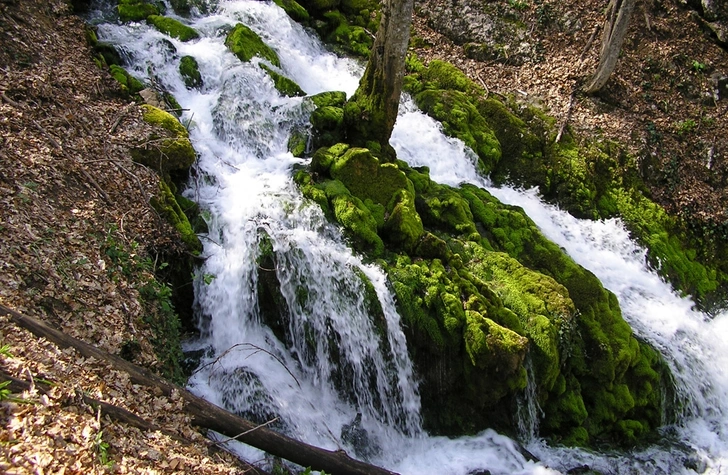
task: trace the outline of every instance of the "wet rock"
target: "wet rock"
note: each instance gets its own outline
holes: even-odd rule
[[[365,459],[369,459],[374,456],[380,453],[381,449],[377,443],[369,435],[366,429],[362,427],[361,421],[362,417],[362,413],[358,413],[352,422],[343,426],[341,432],[341,439],[353,448],[357,455]]]

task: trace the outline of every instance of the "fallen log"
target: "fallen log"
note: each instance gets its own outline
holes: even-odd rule
[[[7,315],[17,325],[26,329],[38,337],[43,337],[61,347],[72,347],[83,356],[107,362],[115,368],[127,372],[133,383],[155,388],[168,396],[176,390],[186,402],[185,411],[192,416],[192,423],[198,426],[215,431],[249,445],[302,466],[337,475],[396,475],[395,473],[349,457],[344,450],[332,451],[312,446],[246,420],[194,395],[185,389],[171,383],[132,363],[110,354],[51,327],[38,319],[20,313],[0,304],[0,315]]]

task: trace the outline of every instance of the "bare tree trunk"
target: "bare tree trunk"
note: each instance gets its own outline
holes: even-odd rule
[[[354,145],[363,146],[378,148],[386,155],[393,154],[389,142],[396,119],[404,74],[404,65],[410,34],[414,0],[385,0],[382,10],[380,25],[376,35],[367,67],[356,92],[346,105],[344,111],[344,119],[347,130],[347,140]]]
[[[585,89],[586,94],[594,94],[600,91],[604,86],[615,68],[630,19],[636,0],[610,0],[607,11],[602,41],[599,63],[595,72]]]

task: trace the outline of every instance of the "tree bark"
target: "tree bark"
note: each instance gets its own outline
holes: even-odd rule
[[[351,458],[343,450],[331,451],[312,446],[246,420],[194,395],[188,391],[165,380],[134,364],[103,351],[53,328],[41,321],[0,305],[0,315],[8,315],[14,323],[39,337],[43,337],[61,347],[71,347],[87,358],[91,357],[108,363],[117,369],[127,372],[133,383],[157,388],[168,397],[173,391],[178,391],[186,403],[185,411],[192,416],[194,424],[217,432],[302,466],[329,473],[347,475],[396,475],[392,472]]]
[[[607,11],[602,40],[599,63],[595,72],[585,88],[586,94],[593,94],[597,93],[604,87],[615,68],[626,32],[629,25],[630,18],[635,5],[635,0],[610,0]]]
[[[410,36],[414,0],[385,0],[381,11],[382,15],[367,67],[356,92],[346,105],[344,111],[344,119],[347,132],[347,140],[354,145],[371,147],[377,144],[387,156],[391,150],[389,142],[397,116],[404,75],[404,64]]]

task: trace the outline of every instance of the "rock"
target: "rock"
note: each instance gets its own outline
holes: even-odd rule
[[[369,435],[366,429],[361,426],[362,413],[357,413],[354,420],[350,423],[343,426],[341,432],[341,440],[351,446],[354,450],[356,454],[365,460],[368,460],[377,455],[381,452],[381,448]]]
[[[280,62],[278,57],[274,50],[267,46],[259,36],[249,28],[239,22],[228,34],[225,41],[225,45],[242,61],[247,62],[256,56],[266,59],[276,66],[280,68]]]
[[[122,22],[142,21],[151,15],[157,15],[161,13],[158,7],[143,0],[119,0],[117,11]]]
[[[183,24],[177,20],[168,17],[157,15],[150,15],[145,19],[158,30],[184,42],[199,38],[199,34],[195,29]]]
[[[185,84],[188,89],[199,88],[204,84],[199,70],[199,66],[195,58],[191,56],[183,56],[180,61],[179,70]]]

